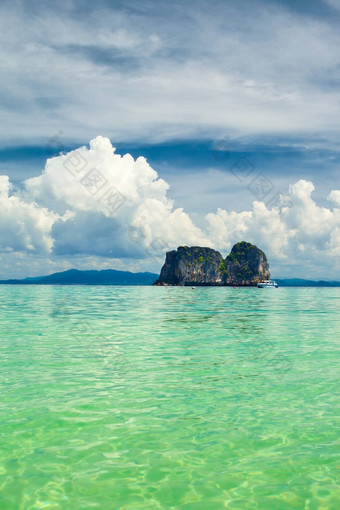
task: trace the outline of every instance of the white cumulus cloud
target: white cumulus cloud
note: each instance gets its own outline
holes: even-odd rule
[[[26,181],[26,194],[61,214],[72,211],[67,220],[57,222],[53,230],[55,237],[55,248],[58,253],[85,253],[101,255],[141,257],[156,252],[163,254],[166,249],[181,244],[201,243],[206,244],[210,241],[192,221],[189,215],[180,208],[174,209],[172,200],[167,197],[168,185],[147,162],[142,156],[135,160],[129,153],[123,156],[116,154],[109,139],[100,136],[90,142],[89,148],[83,147],[69,153],[48,160],[44,172],[39,176]]]
[[[0,251],[4,252],[21,251],[50,253],[53,246],[53,239],[51,235],[52,226],[59,217],[57,214],[32,202],[27,202],[11,192],[11,185],[7,176],[0,176]]]
[[[340,190],[332,190],[330,194],[327,196],[328,200],[339,206],[340,206]]]
[[[290,266],[297,276],[306,275],[307,270],[309,276],[317,278],[326,273],[331,277],[339,269],[340,233],[340,207],[330,209],[318,206],[312,197],[314,186],[310,181],[301,180],[290,186],[288,205],[280,208],[276,207],[269,208],[262,202],[254,201],[252,211],[230,212],[220,209],[215,213],[208,214],[206,218],[210,227],[211,237],[215,239],[221,248],[229,249],[232,244],[243,238],[256,244],[264,249],[276,270]],[[340,193],[337,189],[331,193],[332,200],[338,197]]]

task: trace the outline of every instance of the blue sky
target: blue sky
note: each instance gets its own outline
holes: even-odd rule
[[[53,237],[72,222],[83,225],[85,220],[52,218],[53,214],[66,214],[45,186],[30,197],[26,180],[42,175],[47,158],[75,150],[98,136],[109,137],[118,154],[130,153],[136,160],[141,155],[170,187],[160,201],[172,200],[172,209],[182,208],[194,225],[186,243],[205,240],[223,251],[242,234],[263,243],[269,254],[275,276],[294,276],[340,278],[337,199],[330,204],[329,194],[339,189],[339,85],[340,73],[339,36],[340,4],[335,0],[288,1],[266,0],[173,2],[157,1],[70,1],[52,2],[5,1],[0,6],[2,76],[0,92],[3,121],[1,125],[0,174],[8,177],[11,184],[8,197],[48,210],[51,231],[40,234],[50,238],[46,246],[38,241],[37,224],[22,225],[22,220],[12,215],[13,228],[23,239],[6,239],[9,217],[3,217],[1,256],[3,276],[26,276],[72,267],[113,267],[125,269],[158,271],[163,253],[156,260],[147,253],[137,259],[123,239],[112,246],[105,242],[99,255],[88,249],[87,231],[85,227],[79,250],[73,247],[56,250],[61,241]],[[247,158],[254,170],[253,177],[261,173],[271,184],[273,197],[278,191],[288,196],[299,180],[313,183],[315,190],[301,186],[307,194],[303,199],[295,191],[316,229],[326,229],[300,243],[296,241],[297,233],[309,231],[301,217],[297,226],[291,212],[278,225],[273,215],[271,226],[259,236],[250,229],[263,227],[255,223],[243,225],[242,213],[253,210],[254,195],[249,189],[249,183],[237,179],[230,169],[241,158]],[[219,226],[228,238],[224,241],[206,225],[207,215],[216,214],[218,209],[239,214],[234,220],[218,217]],[[118,212],[110,228],[105,218],[88,218],[104,236],[125,229]],[[175,248],[177,228],[171,215],[167,220],[166,246]],[[274,228],[287,238],[285,248],[269,244]],[[69,212],[89,211],[89,206],[64,200],[58,193],[58,199],[68,203]],[[138,201],[138,207],[123,219],[137,222],[136,211],[145,207]],[[158,232],[156,225],[147,224],[147,230]],[[149,233],[144,249],[156,234]],[[285,260],[278,255],[284,248],[287,252]],[[300,268],[301,260],[308,255],[308,261]],[[229,221],[236,221],[231,235]],[[306,199],[310,194],[316,207]],[[178,235],[178,245],[186,236]],[[40,215],[34,208],[34,219]]]

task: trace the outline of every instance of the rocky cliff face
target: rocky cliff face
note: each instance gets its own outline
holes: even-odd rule
[[[242,285],[249,286],[256,285],[258,281],[269,279],[270,277],[269,265],[265,253],[254,245],[246,242],[241,242],[234,245],[230,253],[225,260],[226,268],[229,275],[227,279],[228,284],[233,285]]]
[[[161,271],[159,279],[153,285],[178,285],[182,286],[193,285],[213,285],[217,286],[226,285],[233,285],[252,286],[261,280],[270,278],[269,267],[266,256],[262,251],[252,244],[244,242],[235,244],[230,254],[224,260],[220,253],[210,248],[194,247],[180,247],[176,250],[167,253],[165,263]]]
[[[166,254],[166,260],[161,272],[159,279],[155,283],[155,285],[162,285],[166,284],[171,285],[221,285],[223,277],[220,269],[223,262],[222,254],[210,248],[194,247],[188,247],[184,246],[177,249]]]

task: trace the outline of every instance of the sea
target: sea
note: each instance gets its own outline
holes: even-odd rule
[[[74,509],[131,510],[220,510],[224,509],[243,510],[340,510],[340,452],[339,431],[340,373],[340,288],[284,288],[272,289],[213,287],[41,286],[7,286],[0,287],[0,510]]]

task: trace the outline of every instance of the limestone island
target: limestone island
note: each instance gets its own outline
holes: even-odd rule
[[[270,279],[269,265],[265,253],[254,245],[247,242],[243,241],[234,245],[229,255],[224,260],[221,253],[210,248],[202,247],[193,247],[181,246],[177,249],[166,253],[166,259],[158,279],[153,285],[162,286],[256,286],[258,282]]]

